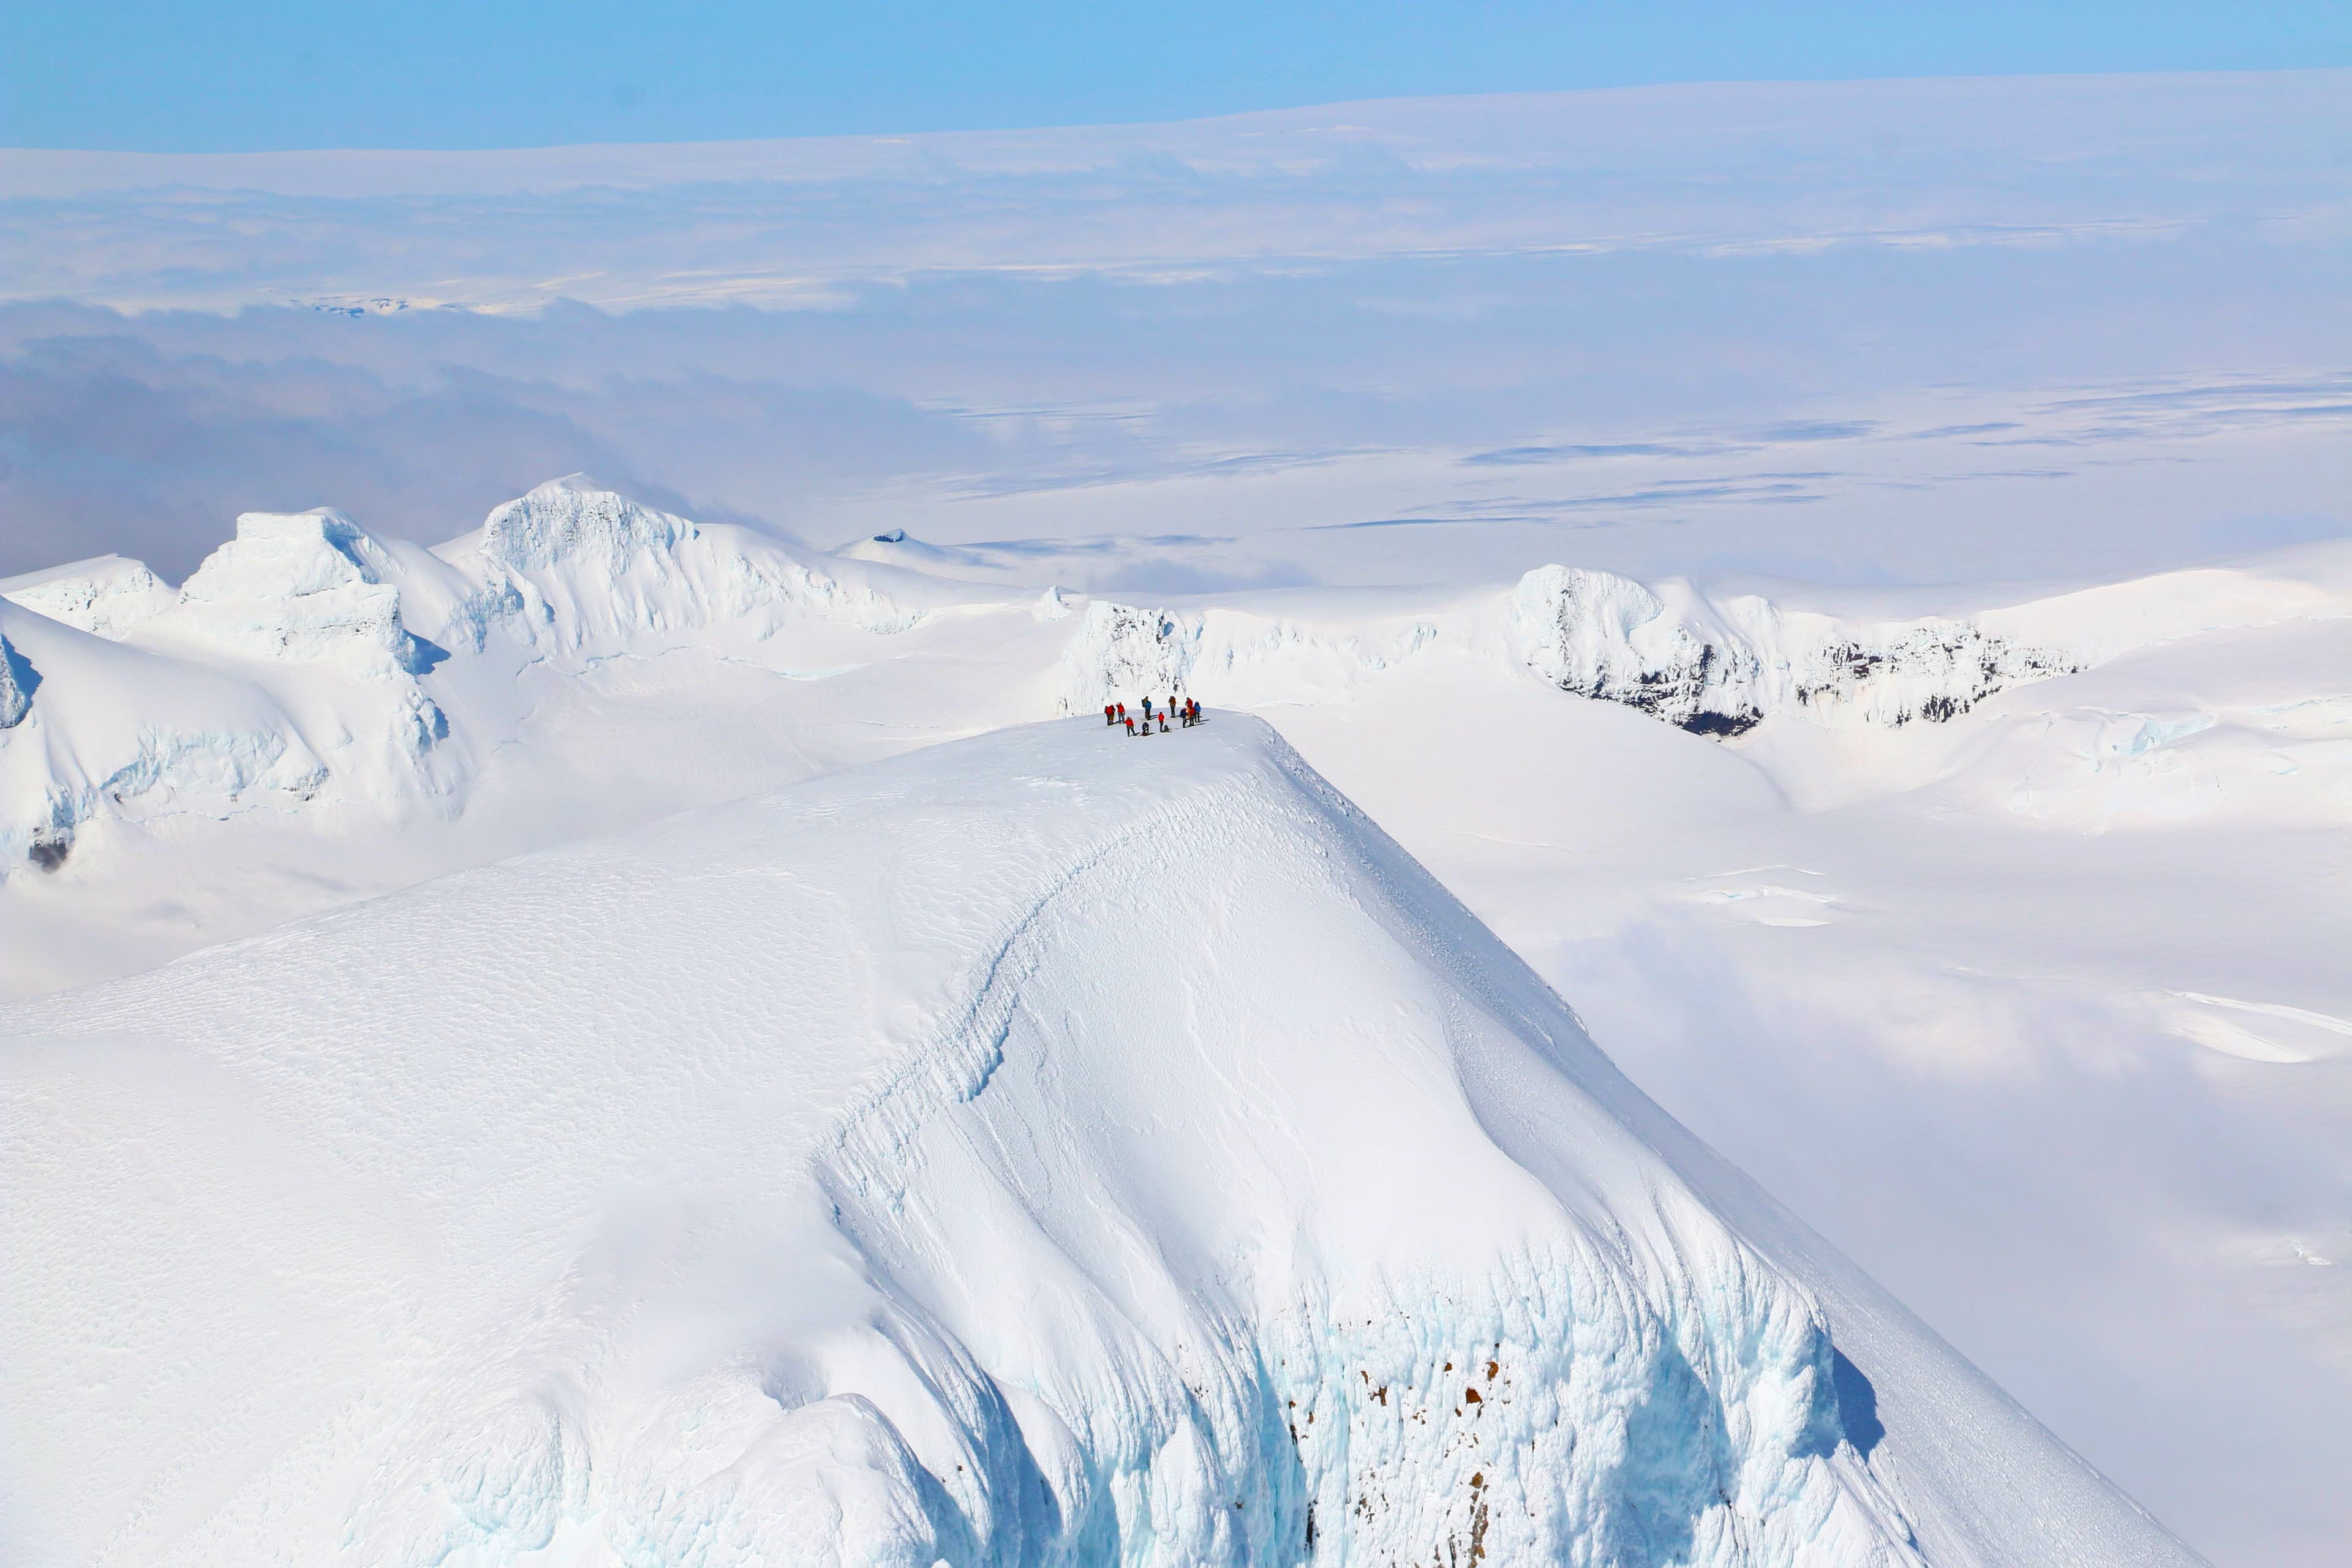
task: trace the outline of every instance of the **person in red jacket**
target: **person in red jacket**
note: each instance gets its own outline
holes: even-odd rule
[[[1113,704],[1106,703],[1103,710],[1105,715],[1107,728],[1115,725],[1116,720]]]
[[[1128,734],[1132,738],[1137,732],[1136,723],[1132,716],[1123,716]]]

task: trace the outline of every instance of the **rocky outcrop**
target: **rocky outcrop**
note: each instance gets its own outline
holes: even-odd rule
[[[1066,648],[1057,670],[1057,710],[1065,715],[1098,710],[1106,702],[1163,697],[1184,690],[1200,646],[1202,628],[1201,619],[1098,599],[1088,603],[1082,623]]]
[[[37,675],[5,636],[0,636],[0,730],[11,729],[20,723],[30,711],[32,690],[38,681]]]
[[[2066,654],[1986,632],[1971,620],[1936,618],[1859,625],[1813,612],[1785,610],[1759,597],[1743,596],[1717,605],[1675,584],[1673,605],[1642,584],[1604,573],[1555,565],[1527,574],[1514,593],[1509,629],[1518,656],[1528,668],[1562,690],[1630,706],[1696,733],[1726,738],[1740,735],[1774,713],[1798,713],[1828,724],[1864,722],[1890,726],[1949,721],[2000,689],[2080,668]]]

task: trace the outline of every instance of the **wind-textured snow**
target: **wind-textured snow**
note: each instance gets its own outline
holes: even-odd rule
[[[1263,711],[1559,984],[1640,1082],[1857,1255],[2107,1470],[2224,1542],[2236,1499],[2263,1499],[2257,1539],[2325,1541],[2342,1338],[2340,1162],[2347,1009],[2328,941],[2352,787],[2342,681],[2352,587],[2342,550],[2317,547],[2085,588],[1868,591],[1613,576],[1566,565],[1472,588],[1309,588],[1139,597],[921,573],[914,541],[828,555],[656,510],[578,478],[541,488],[474,532],[428,551],[332,511],[253,515],[188,584],[104,636],[0,597],[16,722],[0,730],[0,982],[19,997],[115,976],[428,879],[1058,712],[1140,758],[1210,738],[1105,736],[1099,704],[1181,690],[1221,709]],[[2012,1461],[2010,1426],[1944,1420],[1952,1365],[1872,1350],[1872,1322],[1906,1319],[1847,1279],[1735,1184],[1707,1201],[1822,1310],[1832,1341],[1873,1382],[1899,1518],[1937,1562],[1936,1509],[1972,1497],[1996,1523],[1953,1526],[1949,1539],[1996,1540],[2007,1517],[2074,1518],[2074,1505],[2021,1500],[1986,1478],[2062,1473]],[[1496,1244],[1530,1319],[1563,1334],[1561,1252]],[[1109,1016],[1149,1036],[1187,972],[1167,952],[1136,963]],[[1466,1476],[1423,1466],[1387,1490],[1397,1510],[1468,1509]],[[1694,1348],[1697,1421],[1763,1420]],[[2234,1453],[2192,1414],[2227,1407],[2281,1433],[2276,1453]],[[1507,1338],[1491,1258],[1446,1331]],[[480,961],[535,964],[537,916],[476,933]],[[1296,1360],[1311,1323],[1266,1308],[1245,1342]],[[1173,833],[1138,844],[1155,878],[1184,878],[1199,858]],[[1755,1386],[1790,1393],[1808,1350],[1778,1338]],[[590,1453],[569,1417],[557,1449],[531,1449],[559,1479]],[[1435,1396],[1369,1342],[1352,1371]],[[815,946],[745,961],[814,971],[842,961]],[[1923,1503],[1917,1454],[1969,1479]],[[1335,1327],[1419,1309],[1420,1280]],[[47,581],[136,580],[125,563],[43,574]],[[614,970],[661,986],[667,962],[613,956]],[[1248,1430],[1204,1427],[1226,1467]],[[1499,1471],[1476,1465],[1493,1542]],[[404,972],[425,997],[445,987],[422,962]],[[405,1219],[321,1219],[357,1235]],[[2032,1081],[2031,1114],[2002,1086]]]
[[[1012,731],[442,881],[6,1014],[9,1467],[22,1561],[639,1564],[1225,1563],[2156,1564],[2194,1560],[1833,1254],[1730,1174],[1616,1075],[1557,998],[1436,884],[1258,722],[1229,714],[1146,748],[1082,719]]]

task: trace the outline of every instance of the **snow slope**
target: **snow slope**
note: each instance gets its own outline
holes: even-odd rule
[[[1486,587],[1098,596],[1000,581],[897,540],[883,562],[845,559],[661,513],[578,479],[541,489],[471,535],[426,551],[327,512],[263,517],[178,594],[100,635],[0,599],[9,687],[0,693],[1,984],[18,997],[136,972],[208,945],[441,875],[984,731],[1179,686],[1221,707],[1259,710],[1559,987],[1642,1088],[1834,1239],[2058,1431],[2220,1561],[2326,1564],[2351,1519],[2338,1497],[2352,1316],[2352,1000],[2342,963],[2352,800],[2352,556],[2326,544],[2112,584],[1863,593],[1769,582],[1632,580],[1566,565]],[[131,579],[103,562],[46,578]]]
[[[873,643],[943,623],[953,648],[1034,660],[985,695],[984,718],[998,723],[1182,689],[1230,705],[1320,700],[1428,655],[1458,650],[1578,695],[1622,703],[1706,736],[1738,737],[1775,715],[1835,727],[1948,722],[2000,691],[2083,669],[2189,632],[2352,614],[2347,584],[2196,571],[1955,616],[1886,605],[1837,613],[1670,580],[1654,587],[1601,572],[1553,564],[1527,574],[1513,588],[1411,595],[1303,592],[1154,605],[992,586],[909,569],[929,560],[917,541],[869,542],[814,561],[756,531],[670,516],[573,475],[498,508],[481,530],[432,549],[373,534],[335,510],[241,516],[237,532],[171,597],[139,563],[105,560],[10,582],[0,625],[15,651],[0,743],[0,877],[36,850],[49,862],[93,820],[302,807],[389,820],[458,814],[490,755],[517,738],[516,679],[536,665],[583,672],[606,660],[694,649],[818,679],[873,660]],[[797,668],[797,652],[821,647],[834,656],[816,670]],[[54,674],[64,678],[37,703],[28,687]]]
[[[915,581],[901,603],[842,573],[816,573],[775,542],[737,527],[708,527],[650,510],[574,475],[497,509],[481,530],[435,550],[374,535],[334,510],[240,516],[236,533],[158,608],[159,584],[138,563],[95,562],[6,584],[0,628],[35,679],[56,681],[37,702],[26,692],[0,764],[0,847],[57,854],[94,817],[220,816],[305,805],[394,821],[417,813],[450,816],[460,811],[481,753],[511,739],[516,675],[551,658],[573,667],[676,647],[764,643],[793,620],[848,626],[878,635],[907,629],[955,595]],[[466,717],[453,742],[452,706]],[[463,664],[429,679],[456,653]]]
[[[1231,715],[1140,745],[1082,719],[1018,729],[416,887],[125,980],[6,1009],[7,1457],[13,1562],[793,1563],[2151,1564],[2195,1561],[1864,1278],[1713,1158],[1620,1077],[1534,973],[1259,722]]]

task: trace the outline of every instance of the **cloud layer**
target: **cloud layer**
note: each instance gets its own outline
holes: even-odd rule
[[[2352,274],[2352,72],[2252,77],[1743,86],[1391,104],[1108,131],[481,154],[290,154],[227,159],[0,153],[0,571],[115,549],[183,574],[247,508],[340,504],[394,533],[446,538],[538,479],[583,468],[665,505],[832,542],[889,525],[943,539],[1242,537],[1249,579],[1488,574],[1564,554],[1625,570],[1791,569],[1855,579],[2105,572],[2343,526]],[[1173,571],[1168,545],[1103,550],[1107,577]]]

